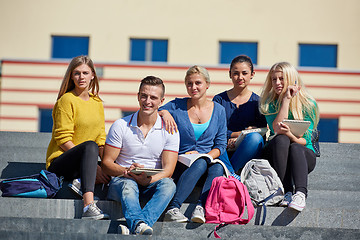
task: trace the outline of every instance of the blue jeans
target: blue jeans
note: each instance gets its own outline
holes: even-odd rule
[[[231,174],[238,171],[245,166],[246,163],[252,159],[261,157],[261,153],[264,145],[264,141],[262,136],[258,133],[249,133],[251,134],[247,134],[236,150],[232,155],[229,161],[228,153],[226,152],[219,157],[220,160],[224,162]]]
[[[131,232],[134,233],[136,226],[139,222],[144,222],[151,227],[159,218],[173,197],[176,190],[176,187],[172,179],[166,178],[161,179],[145,187],[138,185],[134,180],[122,177],[116,177],[111,180],[108,192],[108,199],[121,202],[122,210],[128,226]],[[142,210],[138,199],[144,199],[148,201]]]
[[[176,208],[180,208],[182,204],[187,198],[191,193],[202,175],[207,174],[206,178],[198,204],[202,204],[204,207],[213,179],[219,176],[223,176],[224,172],[222,165],[218,163],[212,164],[208,164],[207,160],[203,158],[199,158],[188,168],[182,173],[176,185],[177,187],[175,195],[169,206],[169,209]]]

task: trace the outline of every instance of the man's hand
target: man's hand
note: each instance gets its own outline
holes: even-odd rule
[[[138,163],[134,163],[125,171],[124,176],[124,177],[133,179],[134,180],[140,185],[143,186],[147,186],[150,184],[151,178],[152,177],[148,177],[146,173],[142,172],[141,174],[135,174],[130,171],[138,167],[141,168],[142,168],[145,166]]]
[[[134,162],[129,168],[129,172],[130,171],[138,167],[139,168],[144,168],[144,165]]]
[[[126,173],[140,185],[143,186],[148,186],[150,183],[152,178],[150,176],[148,177],[146,173],[142,172],[141,174],[137,174],[130,172]]]

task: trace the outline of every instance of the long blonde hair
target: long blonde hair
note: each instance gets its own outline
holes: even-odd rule
[[[260,106],[259,105],[260,112],[264,115],[278,114],[282,102],[278,100],[283,98],[289,85],[298,85],[300,88],[299,92],[290,100],[289,110],[296,120],[303,120],[305,112],[313,119],[315,129],[319,121],[319,109],[314,98],[308,93],[303,82],[300,77],[298,71],[290,63],[286,62],[280,62],[273,65],[269,71],[265,81],[261,95]],[[282,92],[278,96],[272,87],[272,76],[274,72],[282,72],[284,84]],[[275,113],[270,113],[269,108],[270,104],[274,104],[275,109]]]
[[[68,66],[67,70],[65,74],[58,94],[57,100],[61,98],[65,93],[70,91],[74,89],[75,85],[72,79],[71,78],[73,70],[79,66],[83,64],[86,64],[91,70],[94,76],[94,77],[90,82],[89,87],[89,91],[96,97],[100,99],[99,94],[98,96],[99,90],[99,80],[97,76],[93,62],[88,56],[78,56],[73,58]]]

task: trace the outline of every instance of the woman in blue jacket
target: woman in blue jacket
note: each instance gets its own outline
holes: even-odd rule
[[[227,133],[228,145],[227,150],[219,159],[228,161],[230,157],[231,166],[229,168],[230,172],[237,172],[251,159],[260,157],[264,143],[262,135],[256,132],[247,134],[237,148],[234,150],[234,145],[242,130],[254,128],[267,128],[267,123],[265,117],[259,111],[259,105],[260,97],[249,89],[248,86],[250,82],[254,77],[255,73],[252,61],[247,55],[241,55],[234,58],[230,64],[229,75],[233,84],[233,88],[218,94],[212,100],[222,105],[225,109],[227,121]]]
[[[179,154],[193,154],[204,153],[210,155],[214,160],[226,151],[226,121],[224,108],[219,104],[207,99],[206,92],[210,85],[210,80],[208,72],[205,68],[198,66],[194,66],[188,69],[185,78],[185,83],[187,91],[190,97],[174,99],[160,109],[165,122],[168,122],[173,116],[180,134],[180,145]],[[166,221],[186,222],[189,219],[180,212],[180,207],[193,190],[195,186],[202,176],[206,178],[203,187],[201,195],[191,218],[193,222],[205,223],[205,215],[204,206],[213,178],[224,175],[224,169],[223,165],[216,163],[211,164],[207,158],[200,157],[188,167],[178,162],[173,177],[177,183],[177,190],[174,197],[169,206],[165,216]]]

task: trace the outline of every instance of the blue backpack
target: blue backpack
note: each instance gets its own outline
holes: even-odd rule
[[[59,179],[55,174],[45,170],[41,170],[39,174],[23,177],[13,178],[4,180],[0,182],[0,188],[2,192],[2,197],[18,197],[41,198],[50,198],[54,197],[61,187],[62,183],[62,179]]]

